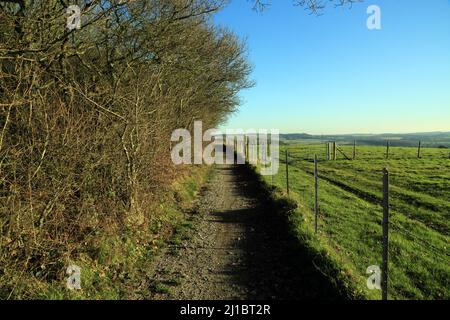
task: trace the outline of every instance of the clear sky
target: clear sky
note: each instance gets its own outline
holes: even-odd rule
[[[352,9],[328,7],[321,16],[310,15],[303,8],[292,6],[292,0],[273,0],[271,5],[263,14],[251,10],[251,3],[244,0],[232,0],[230,5],[216,16],[215,23],[226,27],[246,40],[249,52],[249,59],[254,68],[251,78],[256,82],[256,86],[241,93],[243,102],[237,113],[230,117],[224,128],[275,128],[285,132],[302,132],[318,134],[450,131],[450,0],[373,0],[354,5]],[[368,5],[377,4],[381,9],[382,30],[369,30],[366,26]]]

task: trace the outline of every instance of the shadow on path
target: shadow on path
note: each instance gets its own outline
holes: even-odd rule
[[[225,174],[233,175],[236,195],[247,198],[254,205],[249,208],[239,209],[212,213],[211,220],[217,223],[230,224],[241,224],[244,231],[242,238],[233,243],[237,251],[242,251],[241,257],[242,261],[234,261],[222,272],[231,274],[236,285],[247,288],[248,299],[269,299],[286,300],[309,299],[346,299],[330,279],[323,275],[315,266],[313,262],[314,257],[301,244],[292,233],[287,222],[282,214],[275,212],[259,182],[246,165],[218,167],[217,170],[226,170]]]

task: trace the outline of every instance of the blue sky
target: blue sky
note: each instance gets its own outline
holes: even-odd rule
[[[352,9],[329,6],[321,16],[310,15],[301,8],[293,6],[291,0],[273,0],[271,6],[263,13],[252,12],[251,4],[245,0],[232,0],[230,4],[215,17],[215,23],[233,31],[247,42],[249,59],[254,68],[251,78],[256,81],[256,86],[241,93],[243,102],[237,113],[230,117],[224,128],[275,128],[285,132],[304,132],[316,134],[450,131],[450,0],[376,0],[354,5]],[[370,4],[377,4],[381,9],[382,30],[368,30],[366,26],[368,15],[366,11]]]

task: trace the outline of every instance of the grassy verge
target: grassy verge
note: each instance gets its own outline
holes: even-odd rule
[[[211,168],[203,166],[189,168],[182,172],[181,176],[174,181],[171,186],[162,192],[158,202],[144,209],[149,220],[143,228],[125,228],[116,233],[103,230],[93,235],[91,241],[85,244],[85,248],[76,248],[65,261],[54,261],[58,271],[54,276],[54,281],[48,281],[48,275],[45,281],[40,280],[39,273],[18,274],[13,290],[7,294],[5,298],[24,299],[140,299],[149,298],[152,280],[153,264],[155,258],[170,241],[176,241],[176,235],[189,223],[186,219],[193,207],[197,195],[212,173]],[[79,266],[81,270],[81,290],[68,290],[66,286],[67,276],[65,269],[71,264]]]

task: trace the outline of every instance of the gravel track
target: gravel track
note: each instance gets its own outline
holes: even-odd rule
[[[193,217],[193,228],[188,231],[182,244],[173,250],[169,250],[158,259],[154,277],[157,290],[153,289],[152,299],[187,299],[191,300],[208,299],[229,300],[252,299],[339,299],[340,295],[328,279],[317,270],[310,258],[289,233],[285,222],[277,215],[270,211],[269,204],[257,194],[258,187],[245,166],[222,165],[216,167],[214,176],[199,196],[196,213]],[[161,291],[161,284],[165,289]]]

